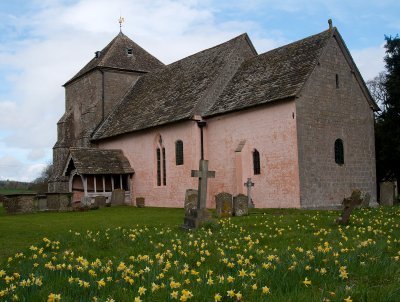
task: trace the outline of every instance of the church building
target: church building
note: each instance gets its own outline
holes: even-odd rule
[[[208,180],[207,207],[215,207],[215,195],[225,192],[235,195],[246,192],[245,183],[249,177],[253,183],[252,199],[256,208],[323,208],[336,207],[356,188],[371,196],[371,202],[376,201],[374,126],[374,111],[378,110],[338,30],[330,24],[328,30],[261,54],[257,53],[248,35],[243,34],[221,44],[194,54],[168,65],[164,64],[121,32],[102,51],[96,51],[93,59],[65,84],[65,112],[58,123],[58,138],[53,150],[53,164],[54,174],[49,184],[49,192],[73,192],[73,200],[100,195],[110,197],[113,190],[119,188],[125,190],[125,203],[134,205],[136,197],[144,197],[146,206],[167,207],[183,207],[186,189],[197,189],[197,178],[191,178],[191,171],[198,169],[201,157],[209,161],[209,169],[215,171],[215,177]]]

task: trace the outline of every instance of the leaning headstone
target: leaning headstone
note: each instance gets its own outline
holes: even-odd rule
[[[136,200],[136,206],[139,208],[144,208],[145,206],[145,198],[143,197],[137,197]]]
[[[355,191],[354,189],[350,197],[346,198],[344,198],[342,203],[343,205],[343,209],[341,217],[340,217],[335,221],[339,224],[346,225],[348,224],[350,219],[350,215],[355,207],[356,207],[362,204],[363,200],[361,197],[361,191],[357,189]]]
[[[114,205],[124,205],[125,203],[125,191],[122,189],[116,189],[112,192],[111,199],[111,204]]]
[[[106,206],[106,197],[102,195],[99,195],[95,197],[95,202],[99,207],[103,207]]]
[[[232,202],[232,195],[228,193],[224,192],[223,192],[221,193],[220,193],[215,196],[216,204],[216,213],[218,217],[228,217],[232,216],[233,211]]]
[[[389,181],[385,182],[381,182],[380,185],[380,204],[383,205],[390,206],[394,205],[395,197],[395,186],[393,182],[387,182]]]
[[[248,198],[247,196],[243,194],[239,194],[233,198],[233,211],[235,216],[243,216],[248,215]]]

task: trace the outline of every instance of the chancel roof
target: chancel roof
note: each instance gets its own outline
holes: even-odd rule
[[[66,85],[92,70],[98,68],[109,68],[127,70],[141,72],[148,72],[164,66],[164,64],[141,47],[121,32],[104,48],[104,49],[98,52],[98,57],[95,57],[87,64],[73,77],[66,83],[63,85]]]
[[[75,168],[79,174],[130,174],[134,172],[128,160],[124,155],[122,151],[118,149],[113,149],[81,148],[70,148],[70,157],[67,164],[66,170],[66,174],[68,174],[72,168]]]
[[[218,99],[214,104],[203,116],[209,116],[224,113],[254,106],[277,100],[293,97],[295,97],[301,89],[308,78],[318,60],[319,56],[327,41],[332,35],[332,31],[328,30],[323,32],[284,46],[259,55],[244,62]]]

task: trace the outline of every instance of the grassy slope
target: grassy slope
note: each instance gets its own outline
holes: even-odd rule
[[[212,226],[212,235],[203,229],[189,234],[179,229],[183,216],[183,209],[171,209],[116,207],[81,213],[47,213],[13,216],[0,215],[0,257],[4,257],[19,252],[30,253],[27,249],[31,244],[40,244],[43,237],[61,241],[61,251],[67,249],[75,252],[75,257],[82,255],[90,261],[99,258],[103,260],[112,258],[117,266],[120,260],[129,263],[129,255],[148,254],[154,259],[155,254],[175,250],[176,239],[180,239],[179,246],[189,255],[185,257],[174,251],[172,261],[179,260],[179,269],[172,268],[171,272],[179,281],[189,276],[193,282],[188,286],[197,296],[201,293],[206,301],[211,301],[213,296],[209,289],[217,288],[224,296],[223,301],[234,301],[226,298],[226,290],[234,288],[243,292],[250,301],[262,301],[265,297],[269,301],[322,301],[324,297],[335,301],[341,301],[350,294],[354,301],[398,301],[400,276],[400,262],[393,260],[395,255],[400,255],[400,209],[395,207],[370,210],[355,211],[350,227],[340,227],[332,223],[339,213],[332,211],[267,210],[265,215],[254,215],[222,221],[220,226]],[[232,284],[208,286],[203,281],[201,285],[195,285],[195,278],[190,275],[181,276],[179,272],[184,262],[195,268],[199,257],[199,248],[192,245],[193,241],[208,243],[203,249],[209,249],[211,255],[199,269],[204,276],[206,267],[214,270],[214,275],[234,275],[237,281]],[[272,294],[267,296],[245,289],[238,275],[239,267],[236,260],[238,254],[256,257],[251,261],[261,271],[253,281],[246,277],[249,286],[258,280],[259,289],[266,284],[270,287]],[[54,290],[63,293],[63,301],[75,301],[81,295],[81,301],[88,301],[89,293],[74,285],[64,290],[69,273],[45,273],[50,275],[46,280],[57,277],[56,283],[44,285],[47,291]],[[266,255],[276,254],[281,260],[272,262],[277,270],[261,270],[261,263],[268,262]],[[124,284],[109,293],[119,301],[133,301],[122,291]],[[339,266],[346,266],[350,277],[341,281],[338,270]],[[26,274],[31,270],[28,264],[33,261],[26,260],[19,269]],[[225,257],[235,264],[235,268],[229,269],[220,261]],[[29,297],[38,301],[46,295],[38,292]],[[305,287],[302,282],[306,276],[312,281],[311,287]],[[164,296],[155,295],[151,301],[166,301]],[[128,235],[132,231],[138,238],[132,243]],[[322,276],[316,269],[326,267],[328,272]],[[311,250],[316,259],[308,259],[307,250]],[[130,297],[136,293],[139,286],[136,282]],[[328,252],[318,252],[319,248],[330,248]],[[221,247],[225,252],[224,257],[218,254]],[[312,270],[304,270],[307,264],[311,264]],[[147,281],[160,282],[154,276]],[[297,263],[294,269],[290,271],[290,265]],[[155,261],[152,271],[158,269]],[[142,263],[134,263],[135,269]],[[150,282],[144,286],[150,290]],[[244,266],[247,273],[252,269]],[[87,279],[87,274],[81,274]]]
[[[131,227],[137,224],[144,224],[152,226],[157,225],[178,225],[183,222],[183,209],[173,209],[145,208],[141,209],[132,207],[113,207],[109,208],[103,208],[95,211],[81,212],[55,213],[41,213],[9,216],[4,214],[4,209],[0,207],[0,262],[7,256],[11,255],[28,247],[32,244],[39,242],[45,236],[55,239],[61,239],[70,229],[74,231],[85,231],[91,229],[103,229],[117,227]]]

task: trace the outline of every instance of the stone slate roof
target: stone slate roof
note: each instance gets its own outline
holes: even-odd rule
[[[95,57],[87,64],[73,77],[63,85],[66,85],[94,69],[99,68],[108,68],[128,70],[142,72],[148,72],[164,66],[165,65],[130,39],[121,32],[100,52],[99,58]],[[128,56],[127,52],[127,48],[131,48],[133,52],[133,56]]]
[[[296,96],[300,91],[313,70],[321,52],[329,38],[332,36],[332,31],[328,30],[323,32],[273,50],[267,52],[244,62],[218,99],[214,104],[204,115],[205,117],[224,113],[254,106],[277,100],[284,99]]]
[[[76,169],[79,174],[130,174],[135,172],[131,167],[129,162],[121,150],[112,150],[92,148],[70,148],[70,160],[72,160],[74,165]]]
[[[278,100],[293,98],[299,94],[316,65],[321,54],[329,39],[335,37],[340,45],[345,45],[335,27],[317,34],[259,55],[251,55],[246,57],[234,71],[223,86],[216,87],[212,84],[218,80],[232,61],[232,54],[246,41],[247,45],[252,45],[246,34],[240,36],[220,45],[193,55],[145,75],[137,82],[93,135],[93,140],[103,139],[122,134],[192,118],[196,115],[200,115],[205,118],[255,106]],[[361,89],[366,88],[360,74],[358,79]],[[374,102],[366,91],[365,95],[374,109]],[[210,95],[209,90],[221,90],[212,94],[213,100],[209,101]],[[355,64],[350,59],[349,63],[357,70]],[[346,47],[345,52],[351,57]]]
[[[257,55],[249,40],[247,34],[243,34],[229,41],[209,49],[200,52],[142,76],[93,135],[93,139],[100,139],[182,120],[190,118],[195,114],[199,114],[201,109],[200,102],[204,102],[211,97],[214,101],[223,88],[215,86],[217,82],[229,81],[231,77],[226,77],[226,73],[232,72],[232,76],[246,58]],[[228,69],[233,67],[233,71]]]

